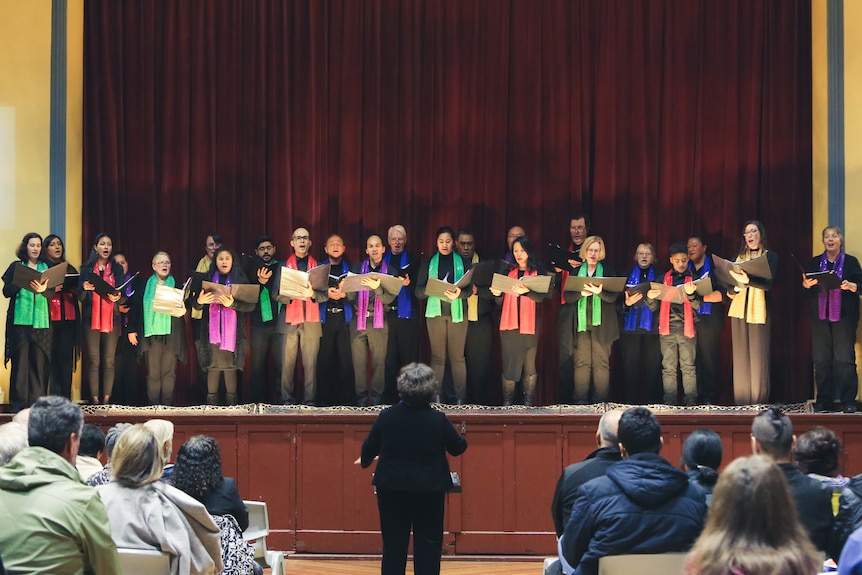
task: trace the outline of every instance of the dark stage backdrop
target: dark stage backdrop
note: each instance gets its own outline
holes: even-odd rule
[[[147,272],[154,251],[168,250],[178,276],[202,256],[206,232],[217,229],[238,251],[249,251],[257,234],[271,233],[284,257],[293,227],[309,227],[319,256],[327,234],[338,232],[347,241],[349,260],[358,260],[366,236],[400,222],[408,228],[410,251],[431,253],[437,226],[473,227],[482,256],[501,255],[508,226],[522,224],[538,245],[568,242],[568,216],[581,210],[593,215],[593,231],[605,237],[609,261],[619,269],[630,267],[637,242],[648,241],[657,245],[659,266],[667,266],[669,244],[700,231],[716,254],[733,257],[740,243],[743,221],[760,218],[781,261],[772,314],[773,400],[801,400],[811,394],[810,337],[804,298],[790,254],[811,254],[811,24],[810,1],[732,0],[269,0],[88,0],[85,6],[84,242],[107,230],[135,268]],[[543,304],[539,400],[556,401],[556,301]],[[730,386],[729,328],[724,343],[726,388]],[[187,367],[178,385],[195,378]]]

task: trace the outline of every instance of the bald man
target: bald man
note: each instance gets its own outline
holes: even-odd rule
[[[327,291],[314,291],[309,283],[305,288],[302,297],[292,297],[280,296],[277,289],[273,290],[273,298],[282,303],[276,323],[276,329],[284,335],[284,344],[281,381],[282,385],[282,403],[287,404],[295,403],[294,392],[297,354],[301,351],[304,376],[303,396],[302,402],[307,405],[316,405],[316,376],[317,360],[322,332],[319,303],[327,301]],[[285,263],[285,267],[306,272],[316,267],[319,263],[309,254],[312,243],[309,231],[305,228],[298,228],[292,232],[290,244],[294,252]],[[274,275],[273,286],[279,286],[281,278],[281,266]]]

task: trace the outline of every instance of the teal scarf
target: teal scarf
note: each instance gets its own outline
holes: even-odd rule
[[[597,326],[601,325],[601,301],[598,296],[593,295],[585,297],[580,297],[577,303],[578,323],[577,332],[583,332],[587,331],[587,299],[592,297],[592,326]],[[587,277],[588,271],[588,265],[585,263],[578,268],[578,277]],[[603,265],[598,261],[594,277],[603,277]]]
[[[158,276],[155,274],[148,279],[144,294],[144,337],[148,337],[156,335],[169,335],[171,332],[171,315],[153,310],[153,305],[156,288],[158,284]],[[164,283],[165,286],[175,288],[175,281],[172,276],[168,276]]]
[[[426,308],[425,318],[439,317],[441,314],[441,303],[442,299],[434,296],[429,296]],[[463,321],[463,302],[460,298],[450,301],[452,319],[454,323],[459,323]],[[458,255],[453,253],[454,275],[453,283],[459,281],[464,274],[463,259]],[[438,278],[438,271],[439,251],[432,256],[429,265],[429,270],[428,277]]]
[[[14,314],[14,325],[18,325],[31,326],[35,329],[46,329],[50,327],[50,323],[47,298],[42,294],[38,294],[25,289],[21,289],[16,296]],[[48,266],[45,262],[39,261],[37,264],[36,271],[43,272],[47,270]],[[22,260],[21,265],[28,265]]]

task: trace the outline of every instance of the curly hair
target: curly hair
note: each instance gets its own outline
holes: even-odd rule
[[[173,470],[171,481],[173,485],[202,503],[212,490],[218,489],[223,481],[222,466],[218,443],[211,437],[203,435],[195,435],[185,442],[179,450]]]
[[[437,387],[437,381],[433,371],[428,365],[421,363],[415,362],[407,365],[402,368],[397,379],[397,390],[402,401],[407,405],[414,407],[420,407],[429,404],[436,393]]]
[[[834,476],[839,467],[839,459],[842,449],[840,441],[834,432],[826,428],[819,426],[804,433],[798,438],[794,452],[795,459],[804,473],[813,473],[825,476]]]

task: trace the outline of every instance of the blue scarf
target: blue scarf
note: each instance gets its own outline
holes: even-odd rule
[[[704,265],[700,277],[693,279],[698,280],[707,277],[712,277],[712,273],[713,265],[711,256],[707,255],[704,261]],[[711,308],[712,304],[705,301],[701,303],[701,307],[695,312],[699,315],[711,315]],[[695,270],[694,263],[690,261],[689,267],[693,273]]]
[[[411,296],[408,286],[403,286],[398,294],[397,305],[397,317],[403,319],[410,319],[412,316],[412,305]],[[408,266],[409,261],[407,252],[403,250],[398,266],[403,269]],[[387,250],[384,255],[383,259],[387,264],[391,264],[391,252]],[[411,284],[415,282],[417,278],[411,278]]]
[[[653,311],[645,304],[643,299],[637,305],[629,309],[625,316],[624,327],[624,331],[634,331],[638,328],[648,331],[652,331],[653,321]],[[626,283],[627,287],[636,286],[640,283],[641,268],[636,265],[632,271]],[[655,267],[651,265],[648,269],[646,281],[651,282],[655,280]]]
[[[346,262],[342,258],[341,264],[333,264],[333,266],[330,270],[330,275],[333,271],[337,271],[337,266],[341,265],[341,272],[337,275],[341,276],[349,272],[349,268]],[[343,306],[345,318],[345,323],[349,323],[352,318],[352,305],[346,304]],[[326,310],[327,302],[322,302],[319,304],[320,308],[320,318],[321,324],[325,324],[326,320]],[[331,264],[329,258],[325,258],[319,265]]]

